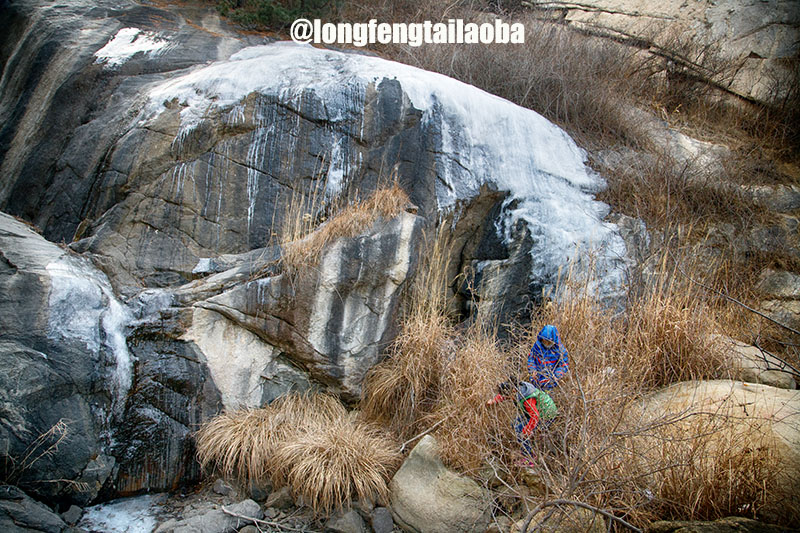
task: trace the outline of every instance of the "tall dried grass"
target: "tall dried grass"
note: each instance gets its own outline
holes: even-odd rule
[[[399,460],[398,445],[385,431],[348,412],[336,397],[319,393],[291,393],[262,408],[221,414],[203,425],[196,433],[197,455],[202,467],[215,469],[223,476],[244,483],[269,481],[276,486],[286,485],[315,511],[326,513],[349,504],[353,496],[374,501],[385,501],[388,481]]]
[[[348,504],[354,494],[360,501],[388,504],[388,490],[387,481],[399,465],[400,457],[397,444],[385,431],[374,425],[364,423],[355,413],[327,421],[323,424],[315,424],[282,445],[271,458],[275,468],[285,472],[285,479],[295,495],[302,497],[303,501],[318,513],[327,514]]]
[[[369,371],[364,381],[361,408],[366,417],[389,427],[403,439],[425,429],[424,416],[431,411],[440,394],[439,389],[447,351],[452,350],[455,333],[452,324],[447,315],[449,300],[449,281],[447,275],[452,250],[449,234],[444,226],[440,226],[433,234],[427,234],[423,246],[422,259],[412,284],[407,293],[400,332],[390,348],[388,357]]]
[[[307,197],[296,195],[288,202],[280,239],[283,246],[281,261],[286,268],[293,270],[304,268],[317,263],[324,248],[336,239],[356,236],[380,218],[387,220],[395,217],[405,209],[409,202],[408,195],[395,182],[387,187],[378,189],[363,201],[357,197],[347,202],[342,206],[336,203],[328,207],[328,219],[318,224],[321,211],[320,199],[315,193]]]

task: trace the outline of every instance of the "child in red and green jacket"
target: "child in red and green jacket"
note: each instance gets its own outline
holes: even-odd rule
[[[498,387],[499,393],[486,404],[492,405],[508,399],[514,394],[516,403],[520,411],[515,422],[515,430],[518,440],[522,446],[524,455],[530,458],[533,454],[528,439],[540,420],[549,421],[557,415],[557,408],[551,397],[543,390],[535,387],[527,381],[520,381],[515,385],[509,382],[501,383]]]

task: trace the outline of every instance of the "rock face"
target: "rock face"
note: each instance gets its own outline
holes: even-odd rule
[[[714,341],[729,357],[734,375],[743,381],[751,383],[758,383],[780,388],[792,390],[796,389],[796,381],[783,362],[779,359],[765,352],[754,346],[749,345],[722,335],[714,335]]]
[[[250,47],[265,41],[236,34],[221,24],[214,13],[111,2],[74,1],[69,9],[55,11],[44,1],[30,0],[5,7],[12,30],[3,46],[8,65],[0,111],[3,115],[0,208],[35,222],[50,240],[76,241],[75,250],[94,252],[116,288],[131,295],[142,287],[172,287],[192,280],[199,260],[246,252],[265,246],[284,215],[282,208],[293,192],[331,200],[337,196],[372,189],[392,171],[428,221],[445,211],[460,212],[479,200],[484,190],[500,191],[473,232],[479,245],[469,257],[453,251],[461,267],[473,266],[472,261],[506,261],[506,268],[481,269],[487,287],[521,286],[520,303],[541,296],[541,289],[553,284],[560,266],[585,248],[600,249],[598,264],[609,293],[622,278],[624,246],[613,225],[602,222],[608,208],[591,197],[604,183],[584,166],[585,154],[560,130],[537,114],[445,77],[376,58],[284,43]],[[48,71],[46,87],[37,72]]]
[[[701,0],[650,2],[639,0],[592,0],[581,2],[554,0],[542,2],[532,2],[536,9],[577,28],[607,37],[656,46],[650,50],[672,57],[678,69],[686,68],[688,73],[711,78],[743,96],[768,101],[780,95],[769,81],[774,76],[784,76],[790,72],[792,61],[797,57],[800,32],[800,10],[794,0],[735,0],[715,1]],[[701,45],[717,46],[720,56],[733,63],[733,76],[729,71],[723,78],[715,79],[711,70],[696,67],[681,59],[694,56],[681,46],[689,39]]]
[[[494,304],[487,311],[502,324],[553,285],[560,268],[584,251],[593,250],[604,294],[613,295],[623,278],[625,246],[615,225],[603,221],[609,208],[592,197],[605,183],[584,165],[585,155],[564,132],[535,113],[451,79],[370,56],[319,49],[235,33],[209,8],[104,0],[80,0],[57,6],[46,0],[25,0],[0,6],[5,31],[0,36],[0,208],[38,225],[45,239],[9,216],[0,215],[0,385],[0,440],[11,461],[63,438],[56,453],[29,455],[37,461],[9,465],[7,475],[39,497],[78,503],[148,490],[167,490],[199,478],[190,436],[199,423],[221,410],[261,406],[287,391],[323,387],[350,399],[359,396],[362,378],[394,336],[399,297],[419,259],[422,232],[446,217],[454,231],[453,273],[470,272],[470,283],[452,289],[465,301],[472,297]],[[308,217],[321,222],[335,202],[377,189],[392,174],[417,208],[389,220],[377,220],[359,235],[332,241],[314,263],[291,273],[280,266],[281,249],[274,245],[293,197],[320,200]]]
[[[140,325],[130,334],[128,326],[136,320],[135,311],[116,298],[106,277],[88,261],[49,242],[18,221],[0,213],[0,252],[2,259],[0,314],[4,334],[0,348],[2,415],[0,434],[8,468],[4,475],[46,499],[74,501],[84,505],[97,497],[103,487],[110,493],[129,493],[148,488],[164,490],[199,478],[188,436],[198,423],[218,410],[219,394],[210,379],[201,353],[188,344],[171,340],[165,322],[158,317],[159,331],[146,334],[148,316],[140,316]],[[49,453],[43,453],[57,442],[58,446]]]
[[[53,480],[76,480],[91,476],[87,501],[93,498],[110,473],[114,460],[104,455],[102,442],[109,429],[107,420],[114,409],[118,409],[130,385],[132,364],[123,329],[125,310],[114,296],[106,278],[86,261],[45,240],[25,225],[6,215],[0,215],[0,251],[2,260],[0,308],[3,336],[0,346],[0,396],[2,400],[2,421],[0,439],[9,456],[18,458],[4,477],[47,495],[72,492],[72,487]],[[54,454],[42,453],[59,440],[67,442]],[[28,461],[22,461],[29,451],[34,451]]]
[[[678,453],[690,452],[691,456],[684,457],[700,471],[709,471],[716,464],[730,475],[741,475],[750,480],[762,460],[761,473],[768,476],[770,482],[775,484],[773,494],[782,495],[760,506],[759,515],[769,521],[777,521],[798,508],[800,455],[800,392],[756,384],[725,380],[677,383],[649,397],[643,404],[643,418],[637,419],[639,424],[652,420],[664,420],[664,415],[675,417],[675,421],[668,426],[668,436],[688,438],[691,448],[679,445],[669,453],[678,460]],[[664,441],[654,443],[644,434],[633,438],[632,445],[643,450],[643,457],[650,453],[663,453]]]
[[[437,444],[434,438],[427,435],[416,445],[393,478],[390,484],[391,511],[395,522],[406,531],[417,533],[472,532],[485,531],[489,524],[490,516],[490,501],[484,489],[471,479],[458,475],[445,467],[438,454]]]
[[[258,407],[289,390],[321,386],[357,399],[365,372],[376,362],[394,334],[394,317],[400,292],[417,265],[422,219],[405,211],[390,221],[379,219],[360,235],[335,241],[321,255],[318,266],[293,274],[278,272],[253,280],[252,272],[265,272],[274,257],[265,251],[257,261],[246,255],[235,267],[175,290],[147,290],[124,303],[116,298],[107,279],[89,261],[48,242],[18,220],[0,214],[0,252],[5,263],[0,282],[4,290],[0,308],[4,331],[1,353],[3,417],[2,441],[8,445],[8,458],[24,457],[33,446],[35,457],[63,436],[56,453],[43,455],[39,460],[12,466],[9,474],[42,496],[86,503],[98,497],[133,494],[143,490],[168,490],[200,478],[190,433],[222,408]],[[39,434],[47,438],[36,445]]]

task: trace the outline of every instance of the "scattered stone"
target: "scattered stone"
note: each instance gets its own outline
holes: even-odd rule
[[[177,518],[170,518],[163,523],[158,526],[153,533],[171,533],[180,522]]]
[[[84,511],[79,507],[75,505],[71,505],[67,511],[61,514],[62,519],[69,525],[75,525],[80,519]]]
[[[221,508],[210,510],[206,512],[181,521],[174,525],[171,533],[228,533],[249,524],[247,520],[226,514]],[[263,514],[258,503],[248,499],[225,508],[232,513],[256,519],[263,519]]]
[[[282,510],[284,510],[294,506],[294,500],[288,487],[281,487],[281,488],[271,493],[265,501],[265,507],[273,507]]]
[[[734,373],[733,376],[745,382],[762,384],[780,388],[793,390],[797,387],[795,380],[790,373],[781,371],[782,361],[762,351],[758,348],[723,335],[711,335],[712,342],[726,353],[730,361]]]
[[[370,499],[360,499],[353,502],[353,506],[364,518],[369,517],[372,512],[375,508],[375,502]]]
[[[492,522],[487,529],[485,533],[505,533],[509,532],[512,526],[512,521],[509,517],[505,516],[499,516],[494,518]]]
[[[541,475],[533,469],[529,468],[524,468],[522,472],[522,478],[523,482],[530,490],[532,496],[544,496],[547,492],[547,487]]]
[[[253,525],[248,525],[240,529],[238,533],[260,533],[263,531]]]
[[[268,507],[264,512],[265,517],[269,519],[274,519],[280,516],[281,513],[277,509],[273,507]]]
[[[213,492],[220,495],[229,496],[237,491],[226,481],[220,478],[215,481],[212,488]]]
[[[391,533],[394,528],[394,523],[389,509],[385,507],[376,507],[371,514],[371,523],[374,533]]]
[[[535,531],[533,526],[538,524],[540,520],[544,520],[547,515],[551,516],[535,530],[544,533],[605,533],[607,529],[604,518],[599,514],[587,509],[573,506],[567,506],[560,509],[546,508],[536,514],[529,524],[529,532]],[[516,531],[521,532],[521,526],[524,520],[515,523]]]
[[[67,528],[67,524],[56,514],[43,504],[35,501],[20,489],[14,486],[0,486],[0,531],[9,532],[15,531],[57,533]]]
[[[265,485],[261,485],[251,482],[248,491],[251,499],[257,502],[264,502],[268,497],[272,488]]]
[[[364,533],[366,530],[365,524],[359,513],[352,509],[342,513],[338,513],[328,520],[325,526],[325,531],[333,533]]]
[[[713,521],[658,521],[653,523],[646,529],[646,533],[788,533],[795,530],[742,517],[729,517]]]
[[[424,531],[428,533],[438,533],[484,531],[489,525],[491,503],[486,491],[474,481],[458,474],[445,467],[440,458],[436,440],[427,434],[413,449],[391,481],[390,488],[391,509],[395,523],[408,531]]]

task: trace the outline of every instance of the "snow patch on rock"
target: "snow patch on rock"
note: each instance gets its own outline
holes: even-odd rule
[[[157,55],[164,53],[169,47],[169,40],[156,33],[142,30],[134,27],[127,27],[119,30],[114,37],[107,42],[105,46],[93,54],[96,58],[95,63],[104,65],[108,68],[117,68],[129,60],[138,53],[152,54]]]
[[[181,130],[192,130],[214,109],[233,109],[250,93],[274,94],[289,105],[311,92],[325,104],[327,122],[334,124],[362,110],[367,88],[386,79],[398,81],[413,106],[422,111],[422,127],[438,133],[436,198],[439,210],[447,211],[476,195],[485,183],[508,193],[499,234],[509,239],[512,225],[522,220],[532,234],[533,279],[553,279],[555,270],[593,251],[604,294],[612,293],[623,282],[625,246],[616,226],[603,220],[609,207],[592,196],[606,185],[603,179],[585,165],[586,153],[561,129],[533,111],[446,76],[375,57],[320,49],[287,41],[242,49],[225,61],[215,63],[152,87],[142,119],[147,120],[164,110],[163,102],[177,99],[181,106]],[[335,192],[346,178],[347,169],[337,161],[344,158],[338,143],[333,150],[337,163],[330,168],[330,192]]]
[[[115,363],[113,379],[116,389],[116,404],[122,405],[132,382],[133,364],[126,342],[126,328],[133,318],[129,309],[117,299],[106,276],[97,270],[85,259],[66,255],[45,266],[51,281],[49,300],[49,334],[51,338],[69,342],[77,341],[83,343],[88,351],[96,356],[105,348],[113,355]]]

